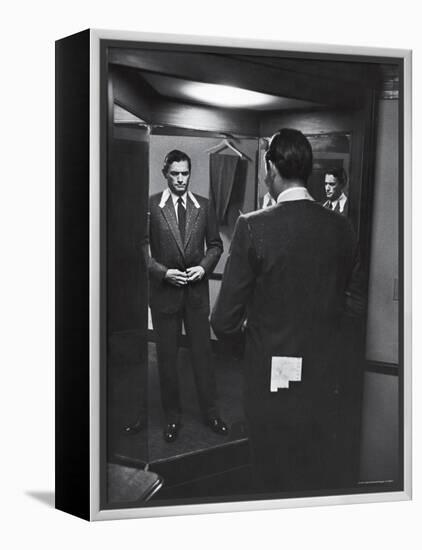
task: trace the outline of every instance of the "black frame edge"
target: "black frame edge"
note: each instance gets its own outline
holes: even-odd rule
[[[55,91],[55,106],[56,124],[55,128],[56,160],[55,174],[56,242],[56,295],[55,416],[55,508],[86,520],[90,520],[90,497],[89,346],[90,330],[89,321],[89,168],[90,31],[86,30],[57,41],[55,45],[55,66],[56,70]]]

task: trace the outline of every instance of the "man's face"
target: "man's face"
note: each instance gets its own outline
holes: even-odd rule
[[[184,160],[183,161],[175,162],[171,163],[165,176],[168,182],[168,186],[173,193],[181,196],[187,191],[190,177],[190,173],[188,161]]]
[[[325,188],[326,196],[328,200],[333,201],[337,200],[340,196],[342,192],[342,189],[337,180],[333,175],[327,174],[325,177]]]

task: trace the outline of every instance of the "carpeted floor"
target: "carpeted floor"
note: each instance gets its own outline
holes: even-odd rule
[[[109,393],[108,436],[109,460],[113,461],[116,457],[129,459],[141,463],[149,463],[212,448],[217,446],[226,445],[244,438],[245,434],[242,405],[242,384],[241,361],[215,356],[213,358],[216,373],[220,412],[230,429],[229,436],[217,435],[202,423],[194,383],[189,353],[188,349],[182,348],[179,353],[179,377],[181,390],[183,413],[182,426],[178,440],[170,444],[163,440],[163,418],[161,410],[155,344],[149,343],[148,371],[143,375],[141,366],[122,368],[110,372],[108,384]],[[124,433],[124,425],[133,422],[137,415],[137,410],[143,384],[142,377],[148,375],[148,429],[136,435],[129,436]]]

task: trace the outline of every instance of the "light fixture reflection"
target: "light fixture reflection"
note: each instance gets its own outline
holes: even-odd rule
[[[182,90],[185,95],[196,101],[221,107],[234,108],[251,108],[266,105],[270,106],[275,101],[280,100],[274,96],[236,87],[215,84],[186,82],[182,85]]]

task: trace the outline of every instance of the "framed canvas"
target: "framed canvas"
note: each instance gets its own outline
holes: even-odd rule
[[[131,33],[90,29],[56,42],[56,508],[92,520],[411,499],[410,260],[411,51]],[[284,128],[310,145],[313,161],[306,183],[306,204],[352,234],[359,256],[360,314],[352,321],[321,330],[324,289],[341,284],[324,265],[324,243],[333,241],[332,233],[307,217],[297,226],[297,218],[274,238],[265,232],[283,202],[274,191],[273,162],[274,137]],[[282,284],[270,277],[266,295],[259,286],[273,253],[286,271],[297,265],[322,267],[319,271],[299,270],[292,287],[300,282],[310,301],[298,297],[293,320],[310,317],[306,304],[319,303],[305,338],[321,354],[315,362],[285,350],[300,337],[302,325],[291,331],[283,348],[269,343],[266,335],[273,330],[270,312],[276,302],[283,317],[289,299]],[[218,321],[221,303],[242,292],[242,284],[251,288],[237,332],[226,339]],[[237,260],[253,264],[247,284],[244,269],[233,270]],[[346,251],[334,268],[340,270],[349,262]],[[264,370],[272,375],[260,390]],[[181,263],[168,259],[177,249]],[[243,258],[240,251],[248,238],[249,247]],[[337,329],[346,335],[338,346]],[[309,237],[315,246],[300,244]],[[231,288],[228,279],[234,274],[236,282]],[[341,289],[345,302],[351,292]],[[254,245],[260,252],[251,260]],[[246,223],[249,233],[239,236]],[[334,197],[330,185],[340,189]]]

